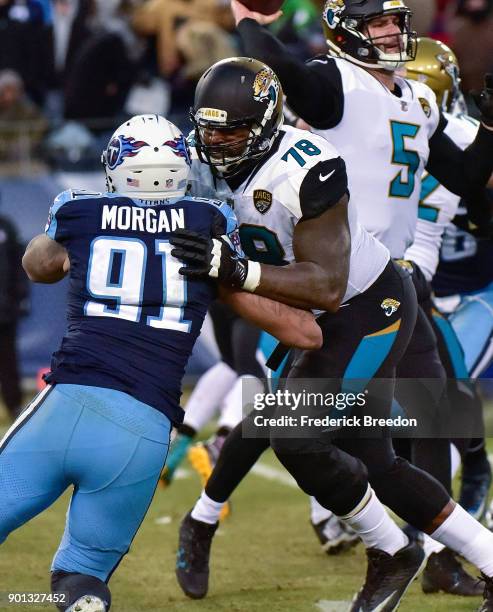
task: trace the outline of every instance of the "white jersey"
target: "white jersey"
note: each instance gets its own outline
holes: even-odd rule
[[[278,265],[294,262],[293,243],[294,228],[303,215],[305,203],[319,201],[325,208],[341,199],[347,188],[347,179],[344,165],[337,151],[324,139],[293,127],[283,127],[265,161],[257,166],[241,185],[232,190],[225,180],[214,178],[208,166],[194,159],[190,180],[190,195],[218,198],[232,204],[238,220],[241,243],[245,252],[251,259],[269,264]],[[348,209],[349,226],[351,237],[351,252],[348,284],[344,301],[366,290],[380,275],[389,260],[389,251],[360,226],[357,220],[355,207],[351,197]]]
[[[459,211],[460,196],[454,194],[441,185],[433,176],[425,173],[422,179],[422,184],[415,240],[412,246],[406,251],[405,258],[413,261],[418,264],[427,279],[431,281],[437,270],[443,237],[443,254],[446,258],[450,245],[455,249],[457,233],[462,231],[450,222]],[[453,116],[446,113],[448,123],[444,131],[461,149],[465,149],[475,139],[480,123],[466,115]]]
[[[344,98],[344,109],[342,118],[338,125],[329,129],[312,129],[314,133],[321,135],[337,149],[346,163],[351,197],[357,208],[359,220],[363,227],[382,242],[390,251],[392,258],[402,258],[407,248],[413,243],[418,213],[421,177],[429,157],[429,141],[436,130],[439,120],[439,111],[434,93],[424,84],[396,77],[396,82],[402,93],[401,98],[394,95],[368,71],[344,59],[327,57],[312,60],[311,65],[320,64],[316,71],[323,72],[323,63],[335,62],[341,74]]]

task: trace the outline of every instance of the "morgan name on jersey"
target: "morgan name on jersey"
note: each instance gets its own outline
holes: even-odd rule
[[[50,383],[84,384],[120,390],[161,411],[175,423],[180,423],[183,415],[179,400],[185,367],[199,333],[209,305],[217,293],[215,283],[208,279],[188,279],[178,273],[183,263],[171,256],[170,234],[177,229],[188,228],[205,236],[228,235],[233,248],[238,244],[236,220],[230,206],[215,200],[188,197],[178,197],[160,201],[137,200],[117,194],[104,194],[70,190],[59,195],[50,210],[46,234],[67,248],[70,260],[70,281],[67,312],[68,328],[60,348],[52,358],[51,371],[45,379]]]
[[[306,131],[286,126],[281,129],[270,152],[252,171],[237,188],[232,190],[225,179],[215,179],[207,165],[194,160],[189,181],[191,194],[209,197],[217,197],[232,204],[238,221],[242,248],[248,257],[259,262],[274,265],[283,265],[294,261],[293,244],[294,227],[300,220],[313,218],[337,203],[348,191],[345,165],[338,152],[325,139]],[[352,247],[349,284],[345,300],[365,290],[381,273],[389,258],[388,251],[358,225],[355,211],[351,198],[348,213]]]
[[[344,94],[344,110],[342,119],[337,126],[325,130],[322,125],[312,131],[327,139],[339,152],[347,166],[349,190],[358,211],[358,218],[363,227],[380,240],[390,251],[393,257],[401,258],[414,239],[420,191],[420,179],[429,157],[429,141],[438,126],[439,112],[433,92],[424,84],[395,77],[400,91],[400,97],[391,92],[369,72],[344,60],[324,56],[312,60],[311,66],[323,75],[330,61],[335,62],[341,74]]]

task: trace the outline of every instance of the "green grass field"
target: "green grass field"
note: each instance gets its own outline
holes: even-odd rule
[[[314,612],[318,610],[336,612],[347,609],[347,603],[364,578],[364,552],[361,546],[341,556],[329,557],[320,551],[309,523],[308,499],[293,486],[270,451],[262,457],[260,470],[248,476],[233,497],[233,513],[221,526],[213,545],[211,582],[209,596],[202,601],[193,601],[185,597],[175,582],[174,569],[178,524],[183,514],[191,507],[200,490],[199,479],[185,462],[182,476],[167,490],[158,489],[148,514],[129,552],[110,582],[115,612],[173,611],[245,611]],[[69,492],[51,508],[11,535],[0,549],[0,591],[46,592],[49,588],[49,567],[63,530],[66,509],[69,498]],[[476,610],[480,600],[439,595],[423,596],[417,581],[411,588],[401,607],[403,612]],[[20,612],[47,608],[17,605],[2,608]],[[7,422],[0,417],[0,432],[6,428]]]

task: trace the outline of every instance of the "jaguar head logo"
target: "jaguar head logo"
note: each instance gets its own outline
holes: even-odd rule
[[[397,311],[400,306],[400,302],[392,298],[387,298],[381,303],[381,307],[385,312],[385,316],[389,317]]]
[[[253,85],[254,97],[255,101],[262,101],[268,99],[272,100],[273,102],[277,102],[277,98],[279,93],[279,83],[277,77],[271,69],[265,67],[256,74]]]
[[[345,4],[344,0],[327,0],[325,4],[323,14],[323,18],[329,28],[334,29],[340,22],[340,17],[342,13],[345,9]]]

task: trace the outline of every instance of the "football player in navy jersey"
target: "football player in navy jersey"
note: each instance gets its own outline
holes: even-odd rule
[[[45,234],[31,240],[22,263],[32,282],[55,283],[70,272],[66,334],[53,358],[46,388],[33,400],[0,441],[0,543],[17,528],[52,504],[70,485],[74,487],[63,538],[52,564],[51,585],[54,592],[68,594],[57,599],[59,610],[103,612],[110,609],[111,596],[107,583],[130,545],[148,509],[167,454],[171,426],[183,420],[179,403],[183,373],[207,310],[217,291],[215,283],[203,279],[189,280],[178,273],[183,264],[171,256],[169,239],[175,230],[189,228],[205,236],[220,235],[239,253],[235,215],[226,203],[184,196],[190,167],[187,145],[179,129],[160,116],[136,116],[118,128],[103,155],[109,193],[102,194],[70,190],[59,195],[51,208]],[[312,314],[238,291],[223,298],[251,321],[282,337],[286,329],[285,341],[312,349],[321,345],[321,332]]]

